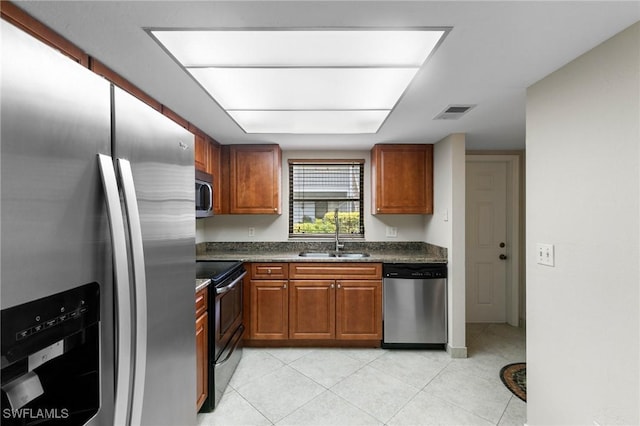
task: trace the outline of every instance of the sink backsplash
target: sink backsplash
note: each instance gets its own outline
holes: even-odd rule
[[[242,253],[252,253],[256,252],[269,253],[293,253],[305,251],[311,251],[318,252],[335,250],[335,241],[290,241],[288,242],[204,242],[196,245],[196,255],[201,255],[211,252]],[[344,245],[343,252],[403,252],[412,253],[419,252],[444,258],[447,259],[447,250],[446,248],[423,242],[378,242],[350,241],[346,239],[341,241]]]

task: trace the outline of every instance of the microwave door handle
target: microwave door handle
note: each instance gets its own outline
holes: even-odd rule
[[[116,309],[115,321],[116,345],[115,361],[116,375],[114,409],[114,425],[129,425],[129,397],[130,391],[129,380],[132,368],[132,353],[131,340],[132,334],[131,301],[130,297],[128,264],[124,222],[120,203],[120,199],[112,157],[98,153],[98,159],[104,192],[111,238]],[[102,338],[110,338],[110,336],[102,336]]]
[[[213,190],[212,185],[211,185],[207,183],[206,185],[208,188],[209,200],[209,204],[208,211],[212,212],[214,207],[213,204]]]
[[[131,425],[137,425],[141,424],[146,367],[147,345],[147,299],[144,252],[139,209],[130,161],[121,158],[117,160],[124,195],[126,216],[129,229],[131,253],[134,279],[135,299],[135,353],[133,387],[131,406]]]
[[[248,273],[245,271],[231,283],[225,286],[220,288],[216,288],[216,295],[218,295],[226,293],[232,290],[235,285]]]

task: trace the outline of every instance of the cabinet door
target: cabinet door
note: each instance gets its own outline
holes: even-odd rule
[[[374,145],[371,158],[372,170],[372,213],[409,214],[433,214],[433,145],[427,144]]]
[[[196,319],[196,366],[197,371],[196,378],[196,389],[197,403],[196,408],[198,411],[206,399],[208,395],[208,313],[206,311]]]
[[[209,144],[209,171],[213,177],[214,201],[214,214],[219,214],[223,212],[222,201],[222,179],[221,156],[221,146],[214,142]]]
[[[280,194],[281,188],[281,152],[278,145],[234,145],[229,148],[229,169],[230,177],[229,212],[233,214],[281,214],[281,199]]]
[[[250,313],[251,322],[250,329],[250,338],[255,339],[282,340],[288,338],[288,289],[286,280],[250,280],[251,293],[250,298],[251,302]]]
[[[210,153],[208,141],[202,133],[195,133],[195,150],[194,154],[195,168],[203,172],[209,173],[209,163],[210,159],[209,157]]]
[[[335,339],[335,280],[290,280],[289,306],[290,320],[289,339]]]
[[[336,285],[336,338],[346,340],[376,340],[382,338],[382,284],[380,280],[337,280]]]

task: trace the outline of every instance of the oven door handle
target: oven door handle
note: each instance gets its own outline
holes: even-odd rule
[[[216,295],[220,295],[228,292],[232,290],[235,285],[240,281],[242,280],[247,273],[245,270],[244,272],[231,283],[225,286],[220,288],[216,288]]]

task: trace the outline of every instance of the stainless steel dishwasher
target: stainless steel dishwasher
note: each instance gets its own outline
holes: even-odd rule
[[[383,265],[383,293],[384,319],[382,348],[427,348],[444,347],[447,342],[447,264],[390,263]]]

